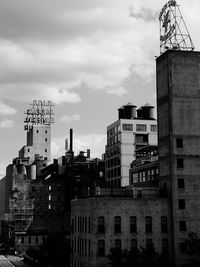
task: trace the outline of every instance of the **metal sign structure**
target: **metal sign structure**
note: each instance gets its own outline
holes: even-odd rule
[[[53,108],[54,105],[53,105],[52,101],[46,101],[38,100],[34,100],[32,104],[30,104],[31,108],[27,109],[27,111],[23,114],[26,114],[26,117],[24,121],[24,130],[30,130],[33,126],[34,125],[50,125],[55,122],[53,117],[55,114]]]
[[[171,0],[166,3],[162,9],[159,16],[160,26],[160,52],[161,54],[165,52],[165,51],[169,49],[184,50],[194,50],[194,45],[185,23],[178,5],[176,1]]]

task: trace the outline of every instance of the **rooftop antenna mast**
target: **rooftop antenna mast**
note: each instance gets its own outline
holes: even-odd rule
[[[179,8],[179,6],[176,1],[171,0],[166,3],[162,9],[159,16],[160,26],[160,54],[164,53],[167,49],[186,50],[191,51],[195,48],[188,30]]]

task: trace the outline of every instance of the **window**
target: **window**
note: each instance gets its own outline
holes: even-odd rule
[[[145,219],[146,229],[146,233],[152,233],[152,220],[151,216],[146,216]]]
[[[27,151],[30,152],[30,149],[28,147]]]
[[[177,168],[179,169],[183,169],[184,167],[184,163],[183,158],[177,158]]]
[[[167,217],[168,216],[162,216],[161,219],[161,233],[168,233]]]
[[[47,149],[45,149],[45,152],[47,152]]]
[[[142,190],[137,190],[137,198],[142,198]]]
[[[39,130],[35,131],[38,133],[39,133]]]
[[[114,227],[115,233],[120,233],[121,231],[121,217],[119,216],[115,216],[114,221]]]
[[[181,209],[185,209],[185,200],[183,199],[179,199],[178,204],[178,208]]]
[[[22,245],[24,242],[24,237],[22,235],[21,240]]]
[[[47,138],[45,138],[45,142],[47,142]]]
[[[179,231],[186,231],[186,221],[179,221]]]
[[[182,178],[178,178],[178,188],[184,188],[185,187],[184,183],[184,179]]]
[[[104,218],[104,216],[100,216],[99,218],[98,216],[98,233],[104,233],[105,229]]]
[[[100,257],[104,257],[105,255],[105,240],[98,240],[98,256]]]
[[[137,239],[131,239],[131,250],[133,250],[137,249]]]
[[[136,216],[131,216],[130,219],[130,232],[132,233],[136,233],[137,231],[137,223]]]
[[[176,138],[176,148],[183,148],[183,139],[181,138]]]
[[[44,160],[47,160],[47,157],[44,157]]]
[[[115,249],[120,250],[121,250],[121,240],[119,239],[115,239]]]
[[[153,132],[157,132],[157,125],[150,125],[150,131]]]
[[[148,248],[152,247],[153,243],[152,244],[152,239],[146,239],[146,248]]]
[[[136,131],[147,131],[147,125],[145,124],[136,124]]]
[[[48,188],[50,192],[52,189],[51,185],[50,184]]]
[[[180,249],[181,253],[186,253],[187,251],[187,246],[185,242],[181,242],[183,243],[180,243]]]
[[[51,201],[51,195],[49,195],[48,198],[49,201]]]
[[[47,130],[45,130],[45,133],[47,133]]]
[[[48,207],[49,210],[51,210],[51,204],[49,204]]]
[[[168,254],[168,239],[162,239],[162,253],[164,254]]]
[[[133,131],[133,124],[122,124],[122,127],[123,131]]]

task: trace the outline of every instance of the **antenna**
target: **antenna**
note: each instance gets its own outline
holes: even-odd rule
[[[160,54],[164,53],[165,51],[169,49],[184,50],[194,50],[194,47],[195,48],[190,35],[187,28],[178,5],[177,5],[176,1],[171,0],[166,3],[162,9],[159,16],[160,26]]]

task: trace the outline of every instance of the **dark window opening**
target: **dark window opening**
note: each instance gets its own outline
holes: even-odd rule
[[[105,241],[103,240],[98,240],[98,256],[100,257],[104,257],[105,255]]]
[[[179,209],[185,209],[185,200],[183,199],[179,199],[178,204]]]
[[[45,138],[45,142],[47,142],[47,138]]]
[[[168,233],[168,227],[167,220],[167,216],[162,216],[161,219],[161,233]]]
[[[104,216],[100,216],[99,218],[98,216],[98,233],[104,233],[105,231],[105,223]]]
[[[120,250],[121,250],[121,240],[120,239],[116,239],[115,242],[115,249]]]
[[[146,248],[151,248],[153,244],[152,239],[146,239]]]
[[[146,233],[152,233],[152,220],[151,216],[146,216],[145,219],[146,229]]]
[[[184,188],[185,187],[184,183],[184,179],[182,178],[178,178],[178,188]]]
[[[186,231],[186,221],[179,221],[179,230],[182,231]]]
[[[136,216],[131,216],[130,219],[130,232],[132,233],[136,233],[137,231],[137,223]]]
[[[133,250],[137,249],[137,239],[131,239],[131,250]]]
[[[177,168],[183,169],[184,167],[184,163],[183,158],[177,158]]]
[[[115,216],[114,221],[114,229],[115,233],[121,233],[121,217],[119,216]]]
[[[168,239],[162,239],[162,253],[164,254],[168,254]]]
[[[180,243],[180,249],[181,253],[187,253],[187,244],[185,242],[181,242],[183,243]]]
[[[179,148],[183,148],[183,139],[181,138],[176,138],[176,147]]]

